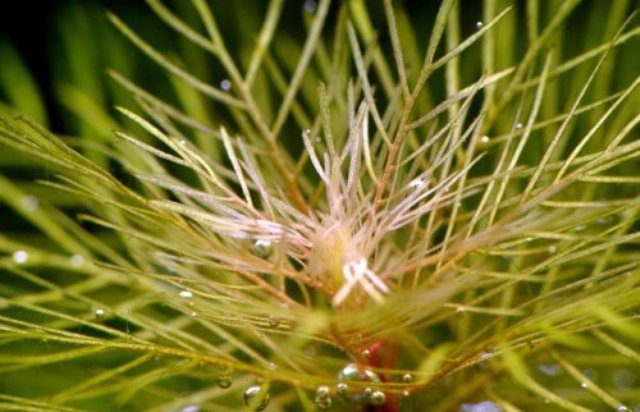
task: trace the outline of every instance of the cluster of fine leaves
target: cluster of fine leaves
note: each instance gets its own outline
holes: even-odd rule
[[[227,2],[149,0],[143,20],[108,14],[113,28],[87,24],[86,15],[70,13],[62,30],[69,52],[63,69],[77,81],[63,82],[56,91],[60,104],[76,117],[65,136],[47,131],[47,111],[16,50],[0,43],[0,88],[7,101],[0,109],[0,410],[114,410],[195,411],[278,410],[465,411],[630,411],[640,405],[640,254],[640,178],[638,24],[630,1],[600,2],[561,1],[405,2],[388,0]],[[86,66],[102,67],[109,49],[115,57],[108,78]],[[92,45],[90,31],[100,31],[102,43]]]

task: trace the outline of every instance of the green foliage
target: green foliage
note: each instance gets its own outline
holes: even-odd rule
[[[17,51],[1,43],[0,88],[7,101],[0,111],[0,202],[3,206],[0,239],[0,408],[8,410],[213,410],[311,410],[422,411],[480,410],[479,402],[501,411],[630,410],[640,403],[640,273],[638,269],[639,217],[638,64],[639,27],[628,2],[457,2],[453,0],[409,6],[392,0],[330,2],[170,2],[147,1],[157,20],[107,14],[118,34],[89,6],[66,10],[60,29],[64,56],[57,71],[59,103],[75,116],[65,119],[66,133],[59,136],[45,129],[48,113]]]

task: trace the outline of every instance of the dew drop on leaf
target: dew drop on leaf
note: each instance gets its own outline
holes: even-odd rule
[[[479,21],[475,23],[476,27],[478,30],[483,28],[484,25],[482,21]]]
[[[246,389],[243,396],[244,402],[247,407],[254,411],[262,411],[267,408],[270,401],[270,393],[262,393],[263,391],[260,386],[255,385]]]
[[[196,412],[200,411],[200,405],[194,404],[190,405],[188,405],[182,408],[181,411],[182,412]]]
[[[188,299],[193,297],[193,293],[191,291],[185,290],[183,290],[179,292],[179,295],[181,298]]]

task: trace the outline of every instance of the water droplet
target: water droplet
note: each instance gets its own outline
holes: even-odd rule
[[[196,412],[200,411],[200,406],[196,404],[192,404],[194,405],[189,405],[182,408],[181,411],[182,412]]]
[[[490,142],[490,137],[485,135],[480,138],[481,143],[486,144]]]
[[[490,401],[484,401],[479,403],[473,404],[469,403],[461,405],[460,410],[462,412],[502,412],[501,408],[496,404]]]
[[[407,373],[408,374],[404,374],[401,379],[403,383],[411,383],[413,381],[413,377],[412,375]]]
[[[381,391],[374,391],[370,396],[370,400],[373,405],[382,405],[386,402],[386,398],[385,394]]]
[[[484,26],[483,22],[481,21],[477,21],[475,24],[475,25],[478,30],[483,28]]]
[[[94,313],[97,320],[101,321],[104,320],[106,313],[105,309],[99,308],[97,309],[96,309]]]
[[[618,406],[616,410],[618,412],[628,412],[631,410],[625,405],[622,404]]]
[[[267,258],[271,254],[272,248],[272,243],[267,240],[258,239],[254,243],[251,248],[251,253],[258,257],[263,258]]]
[[[36,211],[39,205],[39,201],[37,197],[30,195],[28,195],[23,198],[22,204],[24,208],[27,212],[32,212]]]
[[[461,306],[458,306],[455,310],[456,314],[463,314],[465,312],[465,308]]]
[[[405,397],[409,397],[410,395],[410,391],[406,390],[402,392],[402,395]]]
[[[193,297],[193,293],[191,291],[185,290],[183,290],[179,292],[179,296],[182,298],[187,299],[189,299]]]
[[[244,393],[243,397],[245,405],[249,408],[255,411],[262,411],[267,408],[270,401],[270,393],[264,393],[260,386],[255,385],[248,388]]]
[[[324,410],[330,408],[332,404],[332,400],[330,396],[330,388],[324,385],[317,388],[315,397],[314,402],[319,409]]]
[[[269,327],[276,328],[280,325],[280,321],[277,317],[273,315],[269,315],[268,320]]]
[[[220,83],[220,88],[223,90],[227,91],[231,89],[232,85],[231,81],[228,79],[223,79]]]
[[[582,388],[588,388],[588,386],[589,386],[587,382],[581,382],[580,385]]]
[[[369,349],[365,349],[361,352],[361,356],[366,359],[368,359],[370,357],[371,353]]]
[[[557,246],[555,245],[551,245],[547,248],[547,252],[550,254],[555,254],[557,251]]]
[[[315,13],[315,12],[317,8],[317,2],[314,0],[306,0],[303,5],[303,10],[308,13]]]
[[[27,262],[29,258],[29,256],[27,252],[23,250],[19,250],[14,253],[12,257],[14,262],[18,264],[23,264]]]
[[[193,311],[191,313],[190,311],[190,316],[192,317],[196,317],[198,316],[197,312]]]
[[[515,129],[518,130],[522,129],[523,128],[523,124],[521,123],[516,123],[515,125]]]
[[[304,129],[302,132],[302,136],[307,139],[309,139],[311,134],[311,130],[309,129]]]
[[[550,363],[546,364],[542,364],[538,365],[538,369],[544,374],[550,376],[556,376],[560,374],[562,370],[561,369],[559,365],[554,363]]]
[[[223,376],[218,376],[216,379],[216,384],[219,388],[224,389],[228,389],[232,384],[232,380],[230,376],[226,375],[221,375]]]
[[[69,260],[70,260],[71,265],[76,266],[74,267],[79,267],[83,265],[85,260],[83,256],[79,254],[75,254],[71,256]]]
[[[573,229],[577,232],[584,231],[586,229],[586,225],[582,224],[577,226]]]

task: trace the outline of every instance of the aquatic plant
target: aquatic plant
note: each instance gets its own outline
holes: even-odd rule
[[[421,7],[426,17],[417,17],[401,3],[364,1],[288,3],[272,0],[259,12],[265,17],[253,41],[228,43],[217,12],[253,10],[251,5],[209,5],[203,0],[171,8],[157,0],[148,0],[151,11],[222,74],[215,83],[201,79],[188,57],[155,48],[153,35],[139,35],[130,23],[110,13],[112,24],[141,52],[130,59],[149,58],[170,81],[147,89],[115,70],[108,75],[134,98],[114,113],[67,87],[64,99],[88,125],[78,138],[55,135],[28,117],[5,113],[0,119],[0,144],[10,153],[28,156],[32,170],[47,172],[41,182],[51,197],[33,196],[26,186],[1,177],[0,200],[33,229],[31,237],[0,233],[2,292],[0,300],[0,401],[3,408],[17,410],[258,410],[469,411],[630,410],[640,399],[638,388],[640,279],[637,248],[638,238],[638,66],[624,61],[640,32],[626,2],[585,6],[578,1],[516,3],[484,1],[479,19],[469,2],[446,1]],[[606,28],[594,31],[586,45],[574,46],[581,21],[600,16],[609,11]]]

